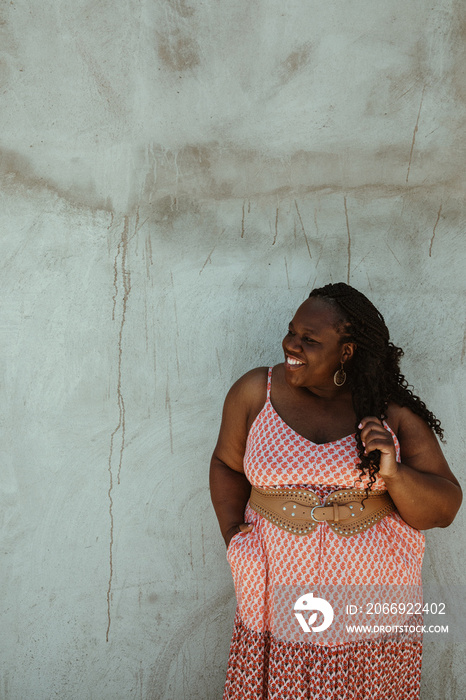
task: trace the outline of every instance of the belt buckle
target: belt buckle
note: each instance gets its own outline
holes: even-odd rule
[[[317,505],[312,508],[311,509],[311,517],[314,522],[319,523],[323,521],[317,520],[314,516],[314,510],[319,507],[321,507],[320,503],[319,505]]]

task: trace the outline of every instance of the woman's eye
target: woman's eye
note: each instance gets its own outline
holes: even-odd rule
[[[312,339],[313,338],[305,337],[303,338],[305,342],[310,343],[316,342]]]

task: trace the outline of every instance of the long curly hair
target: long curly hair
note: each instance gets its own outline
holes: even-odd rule
[[[443,430],[440,422],[419,397],[414,394],[400,370],[400,360],[404,353],[402,349],[394,345],[389,339],[389,332],[382,315],[364,294],[345,283],[334,283],[313,290],[309,296],[325,299],[337,312],[339,317],[336,328],[341,335],[343,341],[356,343],[357,347],[351,362],[351,368],[348,372],[348,383],[351,390],[354,410],[356,414],[356,440],[360,463],[358,467],[362,474],[369,478],[367,490],[371,489],[379,470],[380,452],[376,449],[365,456],[358,425],[363,417],[373,415],[384,421],[388,404],[392,401],[403,407],[407,406],[424,420],[443,441]]]

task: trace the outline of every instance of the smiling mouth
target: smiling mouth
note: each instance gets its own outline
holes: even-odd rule
[[[304,365],[304,363],[293,357],[289,355],[286,355],[286,364],[290,366],[291,367],[296,368],[300,367]]]

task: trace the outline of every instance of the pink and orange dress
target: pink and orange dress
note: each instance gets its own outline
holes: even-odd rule
[[[384,635],[347,642],[335,637],[323,646],[316,635],[303,642],[287,638],[275,633],[274,615],[277,592],[286,588],[306,587],[309,591],[324,586],[360,586],[369,585],[420,586],[425,536],[404,522],[395,511],[365,531],[350,537],[340,537],[323,521],[308,535],[298,536],[280,529],[247,506],[244,520],[253,524],[253,530],[247,534],[238,533],[232,538],[227,551],[235,586],[237,605],[223,700],[419,700],[422,640],[396,635]],[[244,471],[251,484],[260,488],[309,488],[323,500],[328,494],[339,489],[367,487],[359,478],[357,447],[354,434],[329,443],[315,444],[297,433],[282,420],[275,410],[270,399],[272,372],[269,368],[266,403],[250,428],[244,460]],[[384,481],[379,477],[372,488],[385,489]],[[398,441],[393,434],[399,460],[400,454]]]

